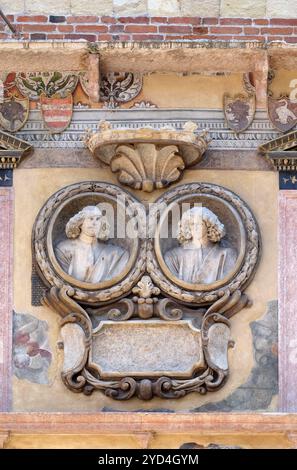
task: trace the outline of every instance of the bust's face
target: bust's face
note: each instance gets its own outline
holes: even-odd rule
[[[196,214],[192,216],[191,221],[192,233],[193,239],[200,240],[205,239],[207,236],[207,227],[201,216],[198,214]]]
[[[94,211],[93,215],[92,213],[91,213],[85,216],[84,220],[81,226],[81,232],[86,235],[92,237],[96,237],[99,232],[100,226],[100,221],[101,215],[97,212]]]

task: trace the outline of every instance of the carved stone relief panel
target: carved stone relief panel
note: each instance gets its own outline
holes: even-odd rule
[[[61,333],[64,350],[63,382],[73,391],[88,394],[99,389],[112,398],[122,400],[135,396],[146,401],[154,396],[165,398],[179,398],[190,392],[203,394],[221,388],[228,376],[228,348],[232,346],[230,317],[251,303],[243,291],[252,278],[260,255],[260,236],[257,224],[249,208],[237,195],[226,189],[212,184],[200,183],[181,185],[165,193],[153,204],[146,207],[130,194],[117,186],[98,182],[84,182],[63,188],[52,196],[40,211],[33,230],[33,246],[38,271],[49,288],[43,302],[62,317]]]
[[[242,290],[250,281],[255,270],[259,256],[260,244],[259,231],[254,216],[246,204],[234,193],[222,187],[205,183],[194,183],[176,187],[175,189],[168,191],[156,201],[155,211],[151,211],[150,227],[155,226],[156,234],[152,233],[149,243],[147,269],[155,283],[160,286],[166,294],[188,303],[199,304],[213,302],[217,300],[228,291],[232,293],[238,290]],[[168,230],[170,236],[165,235]]]
[[[92,303],[108,301],[120,297],[131,289],[131,285],[138,280],[141,274],[145,271],[146,241],[141,235],[141,231],[144,226],[141,217],[143,212],[139,202],[129,194],[115,186],[104,183],[90,182],[85,182],[67,187],[52,196],[41,210],[37,218],[34,230],[34,245],[37,264],[45,282],[49,285],[61,288],[66,285],[73,292],[71,296],[76,300]],[[116,228],[130,227],[132,232],[137,229],[140,237],[135,238],[122,236],[117,232]]]

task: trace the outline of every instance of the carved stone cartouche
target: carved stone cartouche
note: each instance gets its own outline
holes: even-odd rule
[[[203,394],[221,388],[229,375],[228,349],[232,344],[229,318],[251,303],[243,291],[253,277],[260,254],[260,236],[256,222],[250,210],[238,196],[223,187],[205,183],[195,183],[178,186],[162,195],[157,202],[166,203],[160,216],[152,223],[151,213],[146,221],[142,211],[134,211],[142,205],[133,197],[116,186],[95,182],[86,182],[65,187],[52,196],[39,213],[33,230],[33,247],[40,274],[50,287],[43,302],[62,317],[61,334],[64,350],[63,381],[70,390],[87,394],[99,389],[109,397],[119,400],[126,400],[135,396],[145,401],[155,397],[176,399],[192,392]],[[153,227],[153,232],[132,242],[121,242],[129,254],[126,270],[121,274],[114,272],[110,279],[77,279],[69,268],[76,253],[65,249],[60,258],[54,247],[60,247],[61,233],[75,234],[73,241],[82,234],[90,239],[95,249],[101,227],[101,215],[96,203],[106,198],[110,201],[124,193],[127,198],[128,221],[132,220],[136,212],[142,213],[138,220],[139,227]],[[185,201],[191,206],[181,219],[178,238],[191,244],[189,252],[197,250],[196,262],[201,263],[198,283],[180,268],[184,257],[189,269],[193,268],[187,258],[187,249],[181,247],[182,257],[176,257],[176,271],[166,263],[166,253],[172,255],[179,241],[170,236],[165,241],[160,238],[161,226],[167,216],[167,210],[173,203],[179,205]],[[97,258],[89,253],[82,263],[90,273],[96,269]],[[210,278],[206,278],[203,269],[208,263],[219,267]],[[91,207],[92,218],[85,217],[84,207]],[[210,256],[211,249],[220,243],[225,243]],[[63,256],[69,256],[70,264],[63,266]],[[103,270],[105,260],[100,259],[100,265]],[[201,209],[193,211],[196,202]],[[86,197],[93,205],[85,205]],[[79,245],[78,250],[84,259],[84,254]]]

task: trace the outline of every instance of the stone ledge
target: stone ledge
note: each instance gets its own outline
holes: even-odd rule
[[[102,73],[114,71],[118,72],[127,71],[127,64],[129,64],[129,71],[146,73],[153,72],[172,72],[176,73],[193,72],[210,72],[214,71],[243,73],[265,69],[268,59],[273,69],[283,68],[288,69],[297,69],[297,44],[274,43],[269,45],[264,45],[257,42],[204,41],[197,42],[181,42],[177,41],[153,42],[106,42],[96,43],[96,51],[100,56],[100,65]],[[87,42],[38,42],[20,43],[15,41],[7,42],[1,41],[0,46],[0,66],[2,70],[33,71],[68,70],[66,71],[84,70],[88,69],[88,61],[89,51]]]
[[[0,413],[0,434],[8,432],[22,434],[48,433],[55,434],[63,433],[68,434],[78,433],[83,434],[92,434],[109,433],[124,434],[136,432],[154,432],[172,434],[182,434],[196,432],[207,434],[230,433],[255,434],[268,433],[297,433],[297,414],[269,413],[203,413],[195,414],[183,413],[133,412],[100,412],[92,413]]]

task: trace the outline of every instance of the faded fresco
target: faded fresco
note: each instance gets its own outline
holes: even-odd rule
[[[48,338],[48,325],[46,321],[42,321],[35,317],[29,314],[21,314],[14,312],[13,321],[13,374],[19,379],[23,380],[25,379],[31,382],[41,384],[48,384],[48,369],[51,363],[52,358],[52,354],[49,347]]]

